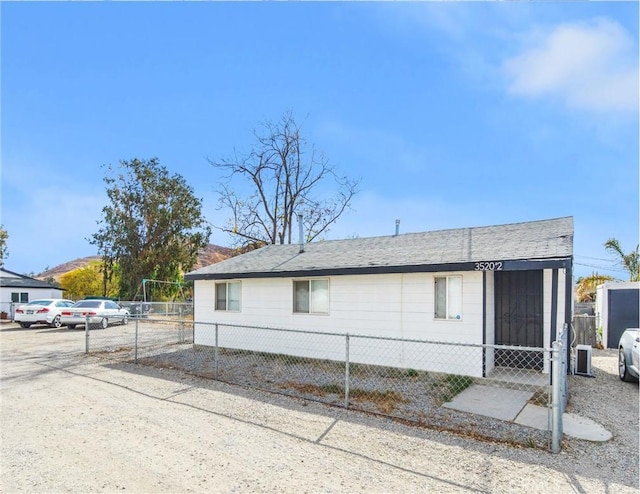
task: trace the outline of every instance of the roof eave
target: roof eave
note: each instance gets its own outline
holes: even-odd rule
[[[378,274],[392,274],[430,272],[477,271],[482,271],[478,262],[459,262],[453,263],[384,266],[372,266],[343,268],[309,269],[290,271],[225,272],[221,273],[204,273],[200,274],[192,273],[185,275],[185,280],[208,280],[272,278],[288,278],[334,276]],[[510,271],[567,268],[572,265],[572,256],[565,257],[509,260],[502,261],[501,270]]]

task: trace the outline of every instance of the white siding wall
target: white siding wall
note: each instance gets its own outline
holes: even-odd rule
[[[543,318],[544,322],[543,343],[544,348],[550,348],[552,343],[551,338],[551,326],[552,318],[555,317],[556,327],[556,337],[560,336],[565,322],[566,284],[566,270],[558,269],[557,309],[556,315],[551,314],[552,300],[552,289],[553,269],[545,269],[543,275],[543,308],[544,314]],[[545,354],[543,373],[550,373],[550,366],[549,355]]]
[[[7,312],[10,318],[14,316],[12,312],[20,303],[13,304],[11,301],[11,297],[12,293],[28,293],[28,300],[31,301],[44,298],[64,298],[64,293],[62,290],[54,288],[32,288],[10,287],[0,287],[0,311]]]
[[[328,315],[294,314],[292,278],[283,278],[242,280],[241,312],[214,311],[215,282],[211,281],[195,281],[195,321],[294,329],[310,331],[347,333],[357,335],[425,340],[450,343],[482,344],[482,274],[474,272],[439,274],[443,276],[461,275],[463,283],[462,308],[462,320],[435,320],[434,315],[434,278],[438,273],[392,274],[329,277],[330,311]],[[481,349],[412,343],[399,344],[381,340],[364,340],[353,336],[350,340],[350,360],[357,362],[475,375],[482,375]],[[327,345],[309,343],[310,336],[291,333],[277,335],[272,332],[259,339],[256,333],[243,332],[247,337],[239,337],[240,331],[235,331],[233,347],[283,353],[286,346],[290,353],[297,345],[301,349],[296,355],[323,358],[344,358],[344,344],[332,342]],[[196,344],[213,344],[211,326],[199,325],[196,332]],[[324,350],[328,347],[333,349],[330,355]],[[228,330],[220,332],[220,338],[227,334]]]
[[[450,343],[483,344],[482,272],[426,273],[337,276],[329,277],[329,314],[293,314],[293,280],[289,278],[251,279],[241,280],[241,312],[214,311],[215,281],[195,281],[195,344],[214,344],[213,323],[220,323],[219,342],[221,346],[318,358],[345,359],[345,337],[330,337],[296,333],[281,333],[264,330],[231,330],[223,324],[329,333],[350,333],[349,359],[355,362],[482,376],[482,352],[481,348],[444,345]],[[462,320],[439,320],[434,318],[434,277],[462,275]],[[559,269],[557,314],[551,315],[552,269],[543,272],[544,346],[550,348],[551,317],[556,317],[558,332],[562,330],[565,312],[565,274]],[[486,344],[494,344],[495,338],[494,273],[486,272]],[[358,338],[364,336],[425,340],[444,344],[402,343]],[[491,352],[486,355],[487,373],[493,368]],[[543,372],[548,372],[550,363],[546,360]]]
[[[486,272],[486,298],[485,302],[486,312],[486,334],[485,338],[486,344],[491,345],[495,343],[495,280],[493,272]],[[486,355],[486,373],[488,374],[494,369],[494,349],[488,348]]]

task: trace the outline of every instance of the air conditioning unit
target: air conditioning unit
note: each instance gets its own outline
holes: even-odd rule
[[[575,349],[575,374],[588,376],[592,376],[592,369],[591,365],[592,353],[592,347],[589,345],[577,345]]]

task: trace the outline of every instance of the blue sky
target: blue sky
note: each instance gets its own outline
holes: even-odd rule
[[[9,234],[6,268],[21,273],[37,273],[72,259],[97,254],[89,242],[106,203],[102,165],[137,158],[157,157],[170,171],[182,174],[204,203],[204,215],[214,226],[224,224],[227,214],[216,209],[218,175],[206,158],[221,159],[253,145],[253,130],[291,109],[302,123],[304,136],[344,174],[363,180],[350,210],[332,229],[326,238],[393,234],[397,218],[403,233],[574,216],[576,276],[597,272],[624,277],[602,245],[610,236],[619,239],[627,252],[638,244],[638,2],[361,3],[91,2],[1,2],[2,223]],[[215,230],[210,243],[229,245],[229,238]]]

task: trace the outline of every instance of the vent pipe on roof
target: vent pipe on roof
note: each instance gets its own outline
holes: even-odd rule
[[[304,242],[303,221],[303,215],[298,213],[297,218],[298,216],[299,230],[299,253],[303,253],[304,251]]]
[[[397,236],[399,235],[400,225],[400,219],[396,219],[395,224],[396,225],[395,232],[395,236]]]

